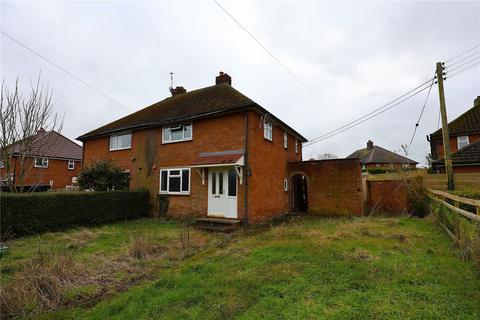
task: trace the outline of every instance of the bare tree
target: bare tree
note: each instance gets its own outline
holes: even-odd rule
[[[340,157],[335,154],[331,153],[323,153],[318,155],[313,159],[318,160],[322,160],[337,159]]]
[[[1,128],[0,147],[0,159],[2,166],[3,179],[12,192],[18,191],[23,193],[25,179],[31,172],[34,165],[34,157],[40,157],[56,142],[49,139],[40,139],[39,132],[45,134],[53,130],[60,132],[63,124],[63,118],[61,119],[53,112],[52,91],[48,86],[42,83],[40,74],[35,83],[30,82],[30,89],[27,97],[23,96],[19,89],[19,80],[17,79],[13,90],[9,90],[4,79],[0,90],[0,124]],[[39,183],[45,170],[39,170],[34,178]]]

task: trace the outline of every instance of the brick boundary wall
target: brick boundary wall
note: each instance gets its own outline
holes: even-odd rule
[[[387,180],[385,181],[367,181],[366,184],[367,191],[366,210],[371,211],[377,211],[377,213],[381,213],[389,215],[402,214],[408,212],[408,196],[405,181],[399,180]]]
[[[362,186],[361,169],[359,159],[335,159],[333,160],[317,160],[298,162],[288,162],[288,169],[290,181],[294,175],[299,174],[306,176],[307,182],[308,214],[321,215],[350,216],[353,215],[359,216],[363,214]]]

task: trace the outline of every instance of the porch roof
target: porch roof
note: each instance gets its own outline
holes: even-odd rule
[[[228,154],[206,155],[200,156],[191,163],[191,167],[206,167],[223,166],[234,165],[243,166],[244,163],[243,158],[243,153],[238,153],[236,154]]]

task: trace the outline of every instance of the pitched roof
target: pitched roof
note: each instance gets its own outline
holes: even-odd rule
[[[480,95],[474,100],[474,106],[470,109],[452,121],[448,124],[449,134],[451,136],[456,136],[464,134],[480,133]],[[442,131],[443,130],[439,129],[430,135],[432,137],[442,137]]]
[[[270,117],[281,125],[285,127],[301,141],[308,141],[293,129],[277,118],[269,113],[262,107],[238,91],[228,84],[218,84],[215,85],[172,96],[108,124],[87,133],[77,138],[82,141],[91,138],[125,130],[131,130],[177,123],[183,121],[209,117],[230,112],[244,110],[250,108],[258,109],[261,113],[268,113]]]
[[[480,164],[480,140],[470,144],[460,149],[456,152],[452,154],[452,161],[453,165],[463,165]],[[440,165],[444,164],[444,158],[434,161],[434,164]]]
[[[42,129],[35,135],[28,138],[33,140],[31,143],[31,150],[29,153],[33,156],[38,156],[52,158],[56,158],[78,160],[82,160],[83,151],[81,146],[57,132],[52,130],[48,132]],[[16,142],[10,146],[14,154],[18,154],[25,150],[25,146],[22,142],[26,139]]]
[[[359,158],[361,162],[365,164],[374,163],[398,163],[419,164],[415,161],[395,153],[378,146],[373,146],[373,148],[369,149],[368,148],[360,149],[351,154],[346,158]]]

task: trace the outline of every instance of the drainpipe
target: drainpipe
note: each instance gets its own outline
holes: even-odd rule
[[[245,143],[244,150],[244,173],[245,177],[244,182],[244,190],[245,188],[244,195],[244,226],[247,227],[249,223],[248,222],[248,112],[247,110],[244,114],[245,137],[244,139]]]

